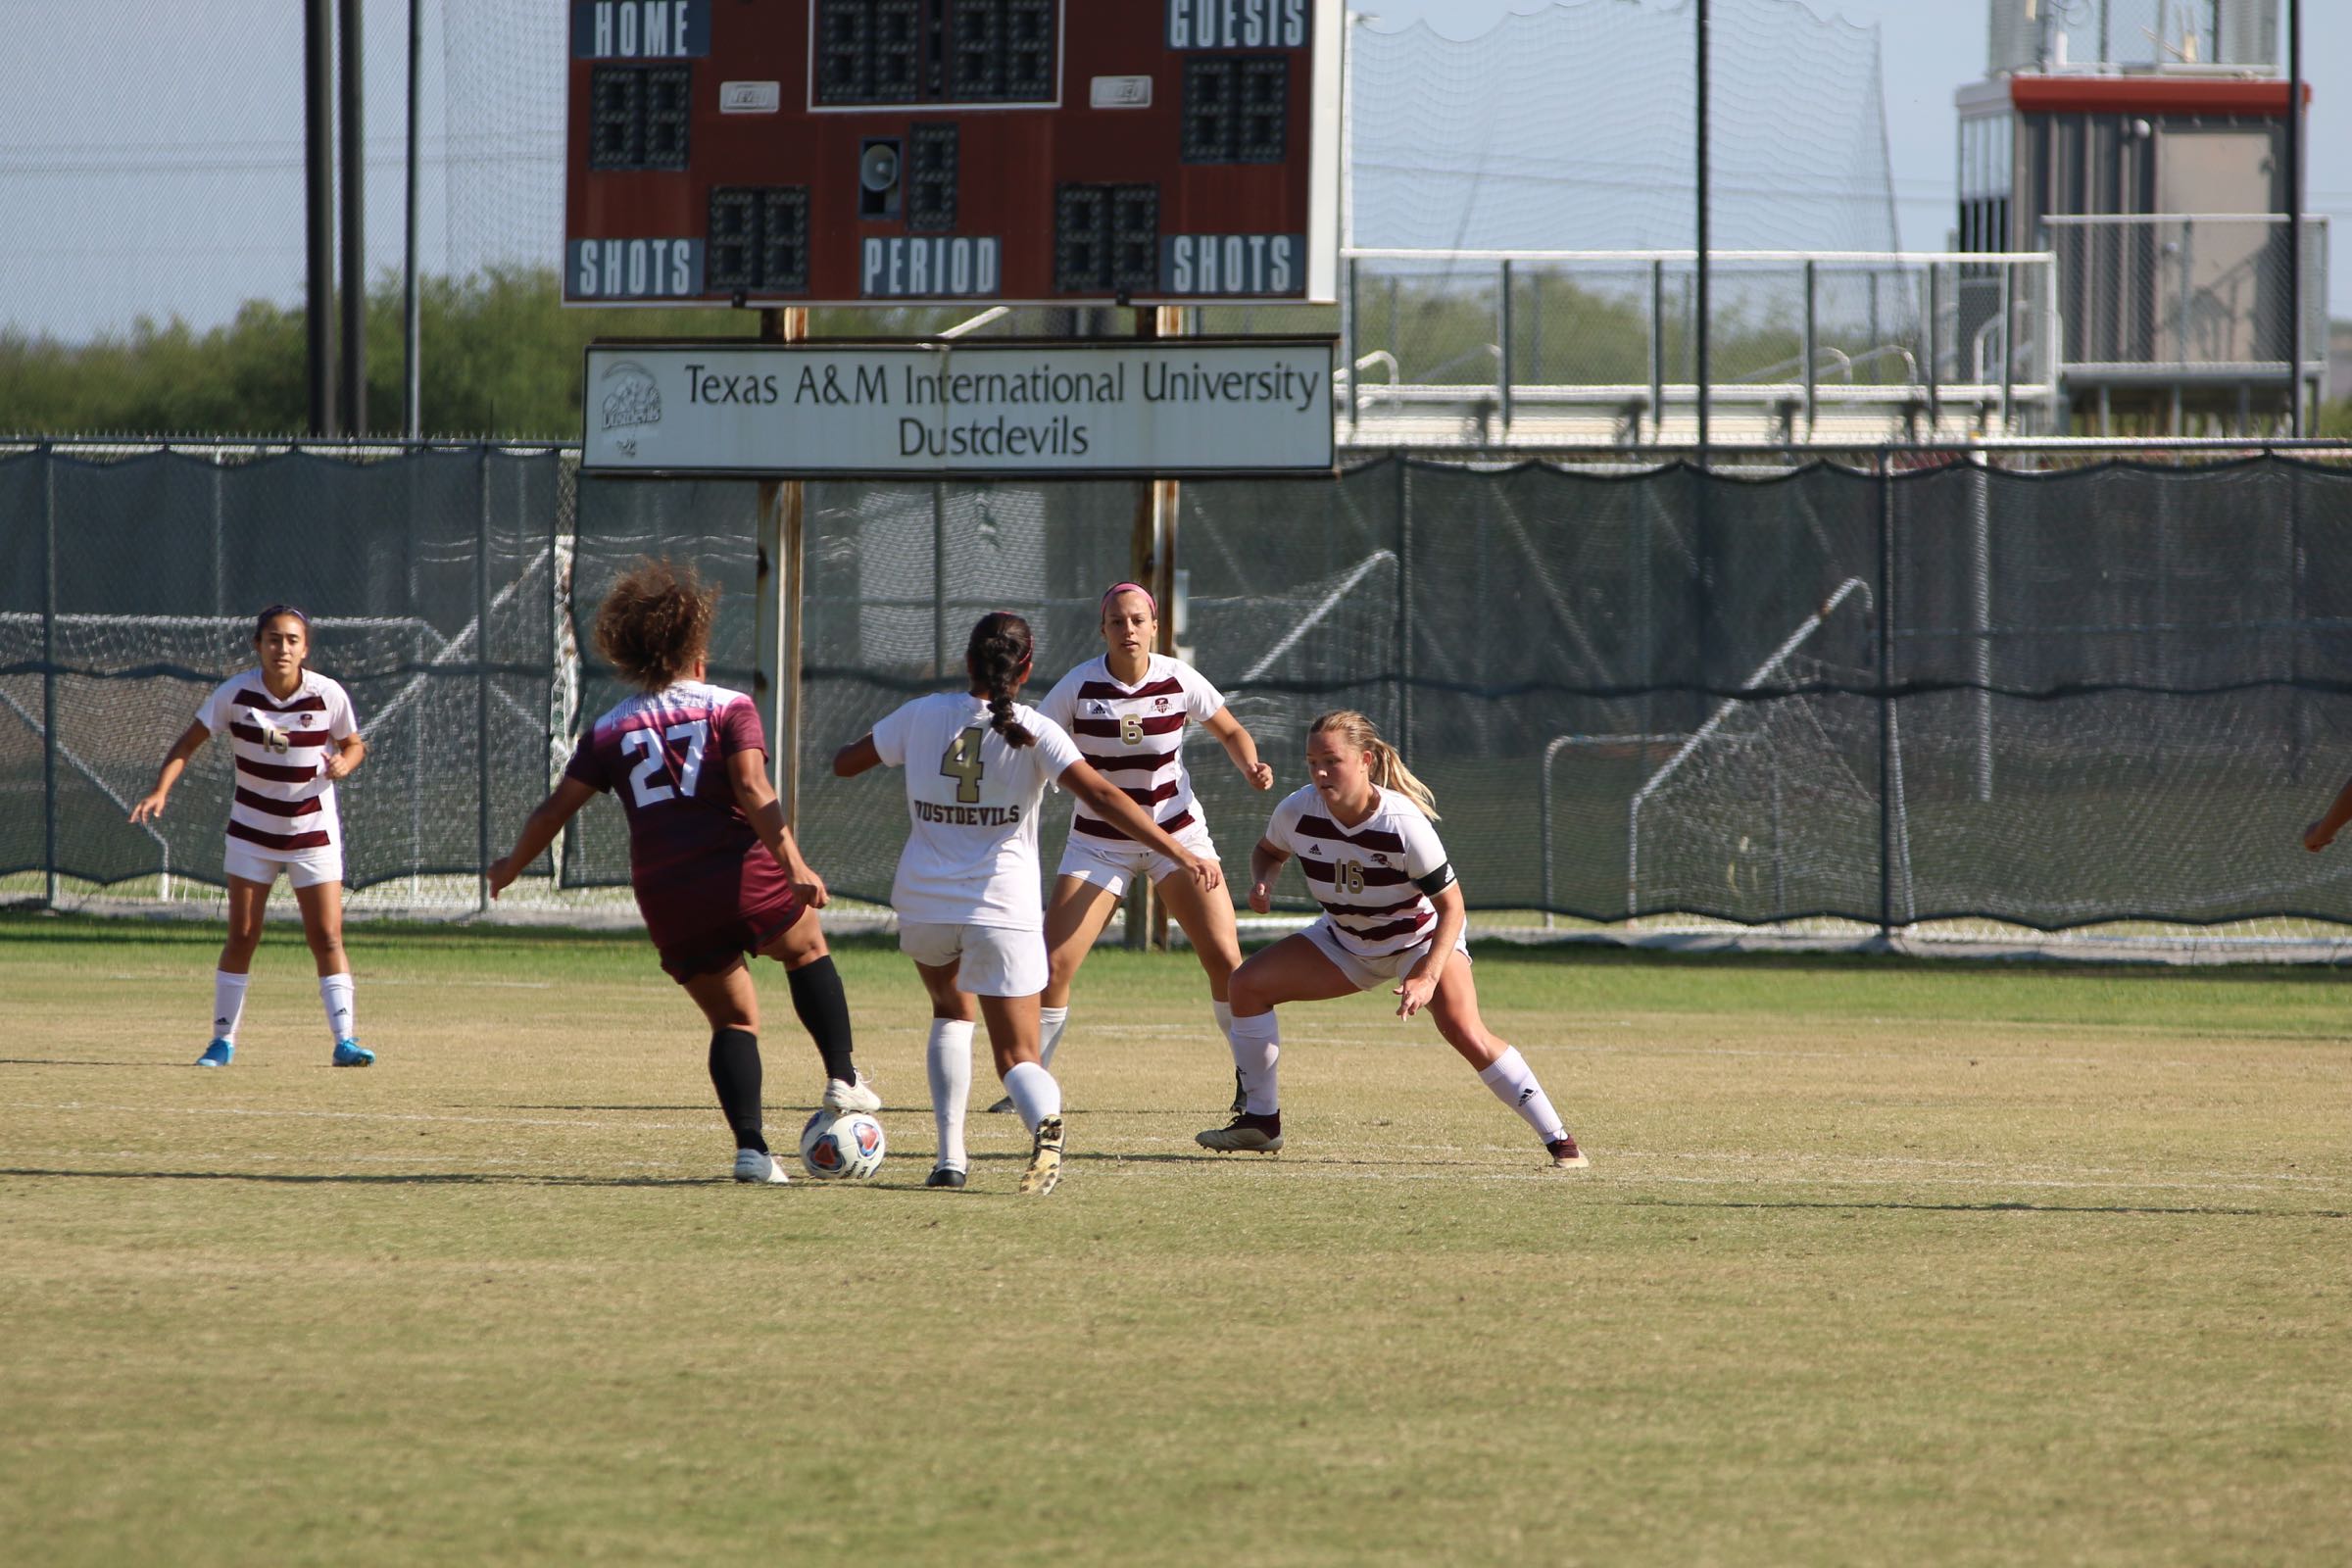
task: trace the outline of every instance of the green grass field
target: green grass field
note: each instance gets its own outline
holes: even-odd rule
[[[1231,1075],[1190,958],[1100,953],[1083,975],[1064,1061],[1073,1163],[1050,1199],[1013,1196],[1027,1145],[1012,1118],[975,1116],[972,1189],[929,1193],[920,988],[889,947],[846,945],[842,964],[895,1147],[874,1184],[739,1189],[703,1067],[704,1033],[638,938],[355,926],[362,1030],[380,1065],[332,1071],[300,941],[272,927],[232,1069],[199,1073],[216,927],[0,917],[0,1561],[28,1564],[927,1563],[2341,1564],[2352,1533],[2352,981],[2326,971],[1982,967],[1880,959],[1660,958],[1588,950],[1479,950],[1489,1022],[1527,1053],[1596,1164],[1562,1175],[1424,1023],[1396,1022],[1374,998],[1288,1010],[1284,1154],[1209,1157],[1190,1134],[1221,1119]],[[819,1084],[777,970],[763,965],[771,1136],[788,1141]]]

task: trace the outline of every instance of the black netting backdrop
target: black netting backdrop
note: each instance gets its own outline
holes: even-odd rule
[[[274,600],[300,605],[313,619],[313,665],[349,688],[371,751],[364,771],[339,792],[349,885],[479,869],[485,822],[514,823],[544,791],[555,737],[550,676],[556,665],[556,554],[569,482],[559,455],[430,449],[369,463],[297,453],[238,462],[169,452],[99,463],[44,451],[0,466],[0,560],[8,564],[0,631],[0,787],[10,804],[0,830],[0,871],[45,870],[104,884],[162,872],[219,884],[231,765],[221,747],[207,747],[191,763],[161,823],[132,828],[125,815],[211,687],[250,663],[253,612]]]
[[[1831,913],[1880,923],[1983,915],[2048,928],[2139,916],[2197,923],[2283,914],[2352,919],[2352,878],[2297,844],[2352,760],[2352,474],[2278,458],[2193,469],[2120,465],[2039,475],[1966,464],[1881,475],[1826,466],[1759,480],[1675,468],[1615,477],[1534,466],[1493,472],[1391,459],[1329,481],[1185,482],[1177,557],[1188,591],[1181,641],[1295,788],[1309,716],[1343,705],[1367,711],[1438,792],[1443,833],[1473,906],[1602,917],[1685,911],[1757,922]],[[319,664],[351,685],[376,755],[344,798],[354,882],[473,870],[507,844],[579,726],[622,695],[593,653],[593,612],[612,579],[641,554],[689,558],[725,591],[712,678],[752,688],[756,484],[579,480],[564,458],[462,448],[364,464],[301,455],[235,464],[169,454],[102,464],[38,451],[0,464],[0,870],[55,869],[105,882],[171,870],[217,879],[225,767],[202,759],[156,836],[122,820],[205,687],[240,663],[255,607],[284,596],[319,616]],[[998,607],[1028,614],[1042,638],[1037,690],[1097,651],[1096,597],[1127,571],[1138,486],[1110,483],[808,486],[803,837],[843,895],[885,898],[906,822],[896,775],[832,780],[829,754],[907,696],[954,685],[971,620]],[[1269,807],[1199,737],[1194,770],[1211,829],[1237,867]],[[626,882],[620,813],[600,803],[568,836],[565,883]],[[1047,865],[1057,858],[1066,807],[1049,815]]]

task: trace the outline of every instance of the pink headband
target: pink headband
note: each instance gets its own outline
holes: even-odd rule
[[[1104,592],[1100,602],[1099,611],[1106,611],[1113,597],[1125,592],[1136,592],[1144,597],[1155,616],[1157,604],[1151,592],[1141,584],[1129,581],[1115,584]]]

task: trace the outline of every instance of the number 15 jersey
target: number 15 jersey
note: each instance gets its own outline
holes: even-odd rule
[[[911,827],[895,877],[891,904],[902,921],[1037,929],[1042,925],[1038,810],[1047,786],[1083,758],[1065,730],[1031,708],[1015,704],[1013,721],[1036,738],[1033,746],[1015,749],[993,730],[987,700],[967,694],[942,693],[916,699],[885,716],[871,732],[881,761],[903,767]]]

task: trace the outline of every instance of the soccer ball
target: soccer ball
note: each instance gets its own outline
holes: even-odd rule
[[[802,1162],[808,1175],[819,1180],[866,1179],[878,1171],[887,1150],[882,1125],[872,1115],[862,1112],[831,1113],[819,1108],[805,1125],[800,1145]]]

